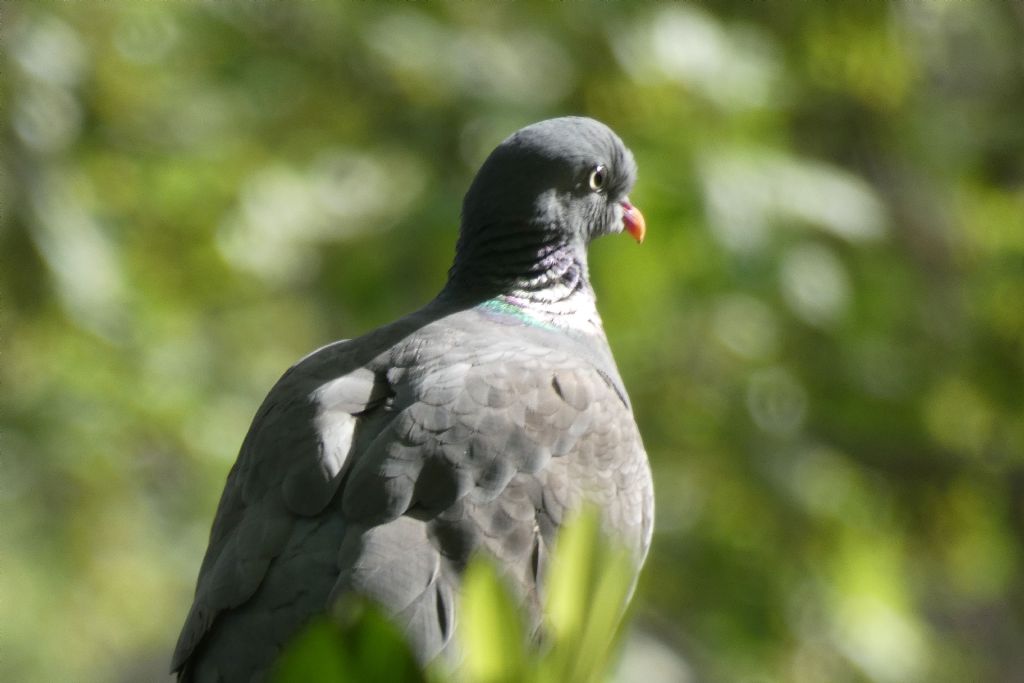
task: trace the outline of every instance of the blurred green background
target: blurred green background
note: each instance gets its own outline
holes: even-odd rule
[[[285,367],[320,344],[361,333],[424,304],[441,287],[453,248],[462,193],[488,150],[520,125],[567,112],[591,115],[614,127],[637,154],[641,176],[632,198],[648,217],[648,241],[606,238],[592,247],[592,269],[602,313],[652,460],[658,497],[657,531],[637,598],[619,677],[625,682],[1024,681],[1024,5],[1009,2],[715,3],[319,2],[6,2],[2,4],[3,149],[0,172],[0,449],[0,679],[8,681],[162,681],[183,618],[222,484],[258,402]]]

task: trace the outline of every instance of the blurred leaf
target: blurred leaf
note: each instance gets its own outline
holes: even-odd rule
[[[274,676],[274,683],[362,683],[366,681],[394,681],[404,683],[417,683],[427,681],[399,629],[375,607],[354,599],[345,601],[334,617],[317,617],[287,646],[278,661]]]
[[[483,683],[513,682],[523,680],[527,661],[525,645],[526,637],[519,609],[513,602],[506,587],[499,577],[491,561],[483,557],[476,557],[467,569],[462,590],[461,623],[459,634],[461,638],[460,649],[464,655],[463,674],[468,681]]]
[[[553,552],[544,631],[539,642],[527,647],[532,635],[525,630],[522,615],[490,559],[480,555],[471,562],[465,574],[459,615],[458,648],[462,661],[453,673],[442,660],[421,673],[399,630],[375,608],[358,599],[346,600],[334,616],[317,618],[294,639],[278,660],[274,683],[371,681],[493,683],[596,683],[607,679],[618,631],[632,582],[632,570],[628,554],[601,534],[597,512],[590,507],[562,528]]]
[[[607,540],[601,532],[596,511],[589,508],[565,525],[560,532],[551,559],[546,594],[544,627],[537,642],[525,648],[531,634],[524,632],[522,616],[489,559],[477,557],[467,571],[460,613],[463,663],[455,678],[464,683],[522,682],[527,683],[593,683],[607,679],[621,619],[631,587],[632,569],[627,553]]]
[[[343,636],[341,630],[335,622],[326,617],[322,617],[313,621],[286,647],[278,661],[273,679],[275,683],[301,683],[309,681],[319,681],[323,683],[338,683],[356,680],[353,668],[344,653]]]
[[[633,572],[627,552],[607,539],[601,532],[597,510],[588,507],[560,530],[552,557],[546,589],[546,621],[551,648],[541,664],[541,680],[583,683],[600,681],[605,677],[620,623],[631,589]]]

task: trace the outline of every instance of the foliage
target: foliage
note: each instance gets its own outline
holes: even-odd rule
[[[277,663],[273,678],[274,683],[359,683],[367,681],[393,681],[397,683],[420,683],[426,680],[401,633],[387,618],[371,605],[353,602],[345,606],[344,613],[317,618],[304,629],[283,652]]]
[[[0,594],[0,680],[159,681],[187,607],[219,492],[253,411],[287,365],[322,343],[359,334],[425,303],[441,285],[453,248],[460,197],[486,151],[517,126],[559,113],[585,113],[612,124],[636,153],[641,177],[631,199],[648,218],[645,245],[607,238],[592,245],[591,266],[600,309],[651,456],[659,499],[653,548],[634,601],[636,618],[621,664],[632,680],[903,681],[1009,680],[1024,670],[1024,305],[1024,65],[1020,58],[1024,20],[1017,4],[989,2],[819,3],[430,2],[2,2],[3,153],[0,157],[0,499],[4,547]]]
[[[625,552],[601,536],[596,511],[590,510],[564,526],[554,551],[544,608],[545,624],[540,642],[524,626],[521,612],[492,562],[484,556],[476,557],[467,569],[459,617],[458,666],[442,661],[429,668],[426,675],[419,671],[399,631],[371,606],[350,604],[334,618],[322,618],[309,625],[283,653],[274,683],[313,681],[320,683],[342,683],[361,681],[417,682],[429,679],[434,683],[596,683],[607,680],[617,632],[632,582],[630,562]]]
[[[632,584],[630,560],[624,551],[601,537],[595,511],[590,510],[565,526],[561,532],[553,556],[544,603],[545,624],[540,648],[528,646],[528,633],[524,632],[518,610],[491,564],[481,557],[467,571],[461,629],[465,634],[463,667],[456,679],[464,683],[596,683],[607,679],[619,625]]]

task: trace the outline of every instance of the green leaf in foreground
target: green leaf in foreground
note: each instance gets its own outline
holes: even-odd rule
[[[527,658],[526,641],[521,614],[491,562],[478,557],[468,568],[464,579],[461,615],[462,622],[459,633],[463,655],[462,672],[466,680],[476,683],[500,683],[524,680]]]
[[[545,622],[541,642],[530,648],[523,647],[531,638],[523,629],[523,619],[489,559],[482,557],[475,559],[467,572],[460,615],[461,624],[459,633],[464,647],[464,662],[458,678],[465,683],[488,683],[511,681],[546,683],[595,683],[608,677],[608,669],[618,634],[618,629],[632,586],[633,568],[627,553],[607,540],[601,533],[597,512],[589,508],[565,526],[558,537],[550,565],[545,593]]]
[[[541,663],[541,680],[580,683],[605,679],[618,634],[618,627],[626,607],[633,583],[633,567],[627,552],[602,536],[597,511],[589,508],[563,528],[557,540],[546,589],[546,615],[550,647]]]
[[[539,643],[526,629],[522,613],[491,560],[483,556],[473,559],[465,573],[458,619],[458,649],[461,659],[459,668],[453,672],[446,661],[435,662],[426,673],[418,665],[400,631],[378,609],[360,600],[350,600],[332,615],[316,619],[294,639],[279,660],[273,683],[361,683],[374,680],[400,683],[595,683],[607,679],[610,661],[615,649],[619,626],[632,585],[633,568],[628,554],[601,535],[597,512],[588,509],[565,526],[555,544],[545,589],[545,619]]]
[[[315,619],[289,644],[278,661],[273,679],[274,683],[364,683],[368,681],[392,681],[402,683],[422,683],[426,679],[399,629],[376,608],[361,601],[349,601],[332,616],[325,616]]]

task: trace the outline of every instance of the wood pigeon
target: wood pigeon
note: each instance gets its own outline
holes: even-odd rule
[[[600,510],[603,527],[630,550],[638,572],[651,540],[653,513],[652,480],[645,451],[599,317],[587,265],[587,244],[599,236],[627,232],[640,242],[645,234],[644,216],[627,199],[637,174],[633,156],[612,129],[590,118],[566,117],[539,122],[515,132],[488,155],[465,196],[455,258],[441,293],[421,309],[358,338],[334,342],[306,356],[281,376],[257,411],[220,500],[192,604],[173,655],[172,670],[187,682],[265,680],[279,651],[303,625],[346,595],[361,595],[379,604],[405,633],[418,659],[425,662],[455,648],[461,575],[475,552],[491,555],[536,627],[539,622],[539,596],[549,552],[562,521],[588,500]]]

